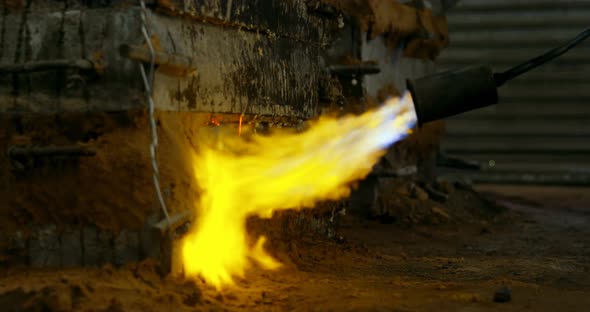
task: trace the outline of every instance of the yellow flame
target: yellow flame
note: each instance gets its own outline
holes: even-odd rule
[[[324,118],[317,121],[306,131],[301,133],[279,132],[266,136],[241,136],[220,134],[214,144],[202,143],[199,147],[194,159],[196,179],[203,192],[195,211],[196,219],[189,234],[182,241],[182,262],[185,276],[192,278],[200,276],[217,288],[232,284],[235,276],[243,277],[246,269],[255,261],[264,268],[276,270],[281,264],[265,252],[263,248],[265,240],[264,236],[253,246],[249,244],[245,224],[247,218],[251,216],[271,218],[273,211],[311,207],[318,201],[339,199],[350,195],[350,184],[368,175],[388,146],[405,137],[416,122],[416,118],[411,97],[406,95],[399,99],[389,99],[380,109],[357,116],[349,116],[338,119]]]

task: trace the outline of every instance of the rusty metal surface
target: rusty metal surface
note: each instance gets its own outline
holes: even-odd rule
[[[155,96],[160,110],[266,115],[308,118],[317,115],[319,102],[318,92],[320,76],[325,74],[321,56],[324,22],[319,18],[307,15],[305,1],[234,1],[229,12],[225,1],[193,1],[187,4],[187,12],[159,11],[149,17],[158,52],[185,55],[195,60],[196,73],[188,77],[171,77],[161,71],[156,74]],[[86,6],[74,1],[67,6],[48,1],[30,3],[26,1],[20,10],[8,10],[0,18],[0,64],[18,64],[59,59],[87,59],[104,65],[100,74],[93,75],[70,69],[54,69],[39,73],[0,75],[0,112],[116,111],[143,107],[142,90],[135,63],[119,55],[118,47],[124,44],[141,45],[138,8],[125,1],[115,1],[108,9],[98,1],[86,1]]]
[[[172,13],[184,13],[197,18],[206,18],[212,22],[216,21],[225,26],[232,27],[239,26],[246,30],[263,32],[267,32],[279,36],[284,36],[304,42],[319,42],[324,36],[321,20],[308,14],[308,7],[305,0],[284,0],[280,1],[268,0],[168,0],[164,1],[160,0],[156,2],[159,7]]]
[[[152,17],[153,28],[159,38],[163,38],[160,43],[164,49],[192,57],[196,62],[197,73],[192,77],[179,79],[163,75],[156,75],[155,94],[156,102],[169,105],[160,109],[172,110],[204,111],[218,113],[239,113],[307,117],[317,114],[319,78],[324,70],[321,66],[320,51],[319,47],[285,38],[273,38],[251,32],[230,30],[213,25],[197,23],[189,19],[183,19],[180,23],[178,18],[159,15]]]
[[[9,112],[40,112],[121,110],[140,105],[133,97],[139,98],[141,91],[135,63],[120,57],[116,48],[118,43],[134,40],[140,32],[135,10],[98,9],[86,11],[48,12],[27,10],[4,15],[0,23],[1,31],[4,35],[0,40],[0,63],[9,63],[20,64],[29,62],[50,61],[58,59],[87,59],[99,61],[105,64],[105,70],[100,76],[88,75],[77,70],[68,70],[58,69],[44,72],[8,75],[0,75],[0,111]]]

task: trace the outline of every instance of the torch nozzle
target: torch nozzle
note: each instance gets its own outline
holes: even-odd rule
[[[478,65],[450,71],[407,81],[407,86],[413,98],[419,125],[432,121],[441,119],[498,103],[498,88],[513,79],[562,55],[579,44],[590,36],[589,28],[565,44],[549,51],[544,54],[501,73],[493,73],[491,66],[487,65]]]

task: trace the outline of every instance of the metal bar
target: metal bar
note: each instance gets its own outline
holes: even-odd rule
[[[57,60],[50,60],[34,62],[30,62],[21,64],[0,64],[0,74],[9,74],[18,73],[37,72],[46,71],[60,69],[66,69],[95,70],[94,63],[88,60],[84,59],[59,59]]]
[[[191,221],[193,217],[192,211],[183,211],[183,212],[171,216],[167,219],[162,220],[159,222],[153,225],[153,228],[156,229],[162,233],[172,232],[177,228]]]
[[[32,146],[13,146],[8,149],[8,157],[27,156],[36,156],[40,157],[47,156],[77,156],[88,157],[96,155],[96,151],[92,149],[87,147],[77,146],[50,146],[46,147]]]
[[[196,63],[194,58],[182,55],[159,52],[154,52],[154,64],[161,66],[167,67],[172,70],[172,72],[182,75],[186,75],[192,73],[196,70]],[[137,61],[150,64],[153,56],[148,48],[132,45],[122,44],[119,49],[121,56]]]

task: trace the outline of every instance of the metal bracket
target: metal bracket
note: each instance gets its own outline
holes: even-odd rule
[[[168,233],[169,232],[174,233],[178,236],[182,236],[183,229],[189,227],[190,223],[193,218],[193,215],[191,211],[183,211],[183,212],[176,214],[170,216],[169,220],[165,219],[151,226],[162,234]]]
[[[187,76],[196,73],[195,58],[177,54],[171,54],[160,52],[154,52],[154,64],[158,65],[161,71],[166,74],[174,76]],[[151,61],[151,53],[148,48],[132,45],[124,44],[119,47],[120,55],[129,59],[149,64]]]

